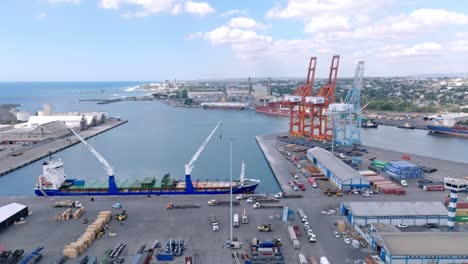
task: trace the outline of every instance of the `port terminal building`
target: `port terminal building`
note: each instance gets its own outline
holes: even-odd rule
[[[468,263],[468,234],[461,232],[382,232],[380,233],[374,233],[372,237],[371,247],[377,252],[380,258],[389,264],[445,264]]]
[[[370,182],[363,176],[360,173],[349,166],[330,152],[324,149],[317,147],[308,150],[307,155],[308,159],[319,169],[323,172],[326,177],[332,182],[341,190],[350,190],[358,188],[370,188]]]
[[[366,226],[375,223],[381,223],[395,226],[399,224],[404,224],[410,226],[422,226],[431,223],[437,224],[439,226],[446,226],[448,211],[441,202],[343,202],[341,205],[341,214],[346,217],[349,223],[354,226]]]

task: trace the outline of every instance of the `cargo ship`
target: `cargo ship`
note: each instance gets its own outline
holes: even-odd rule
[[[468,126],[457,125],[450,127],[446,126],[434,125],[428,125],[427,128],[430,132],[437,133],[452,135],[452,136],[467,137],[468,139]]]
[[[289,108],[285,107],[283,107],[280,103],[276,102],[270,102],[269,104],[256,106],[256,112],[259,113],[278,116],[283,116],[288,117],[290,112]]]
[[[227,110],[243,110],[248,107],[247,106],[246,104],[237,102],[209,102],[205,103],[201,103],[201,105],[204,109],[208,109]]]
[[[159,180],[153,177],[147,177],[141,180],[131,181],[119,181],[115,179],[113,167],[90,145],[79,135],[75,131],[71,130],[97,159],[102,165],[108,176],[108,181],[88,181],[81,179],[68,178],[65,173],[63,160],[51,158],[44,162],[42,166],[43,174],[38,177],[34,191],[37,196],[92,196],[115,195],[168,195],[227,194],[231,192],[235,194],[246,193],[254,193],[260,181],[256,179],[247,179],[244,177],[245,173],[245,166],[243,161],[240,179],[232,181],[191,181],[191,174],[194,164],[216,130],[221,125],[220,121],[215,128],[193,156],[189,163],[185,165],[185,180],[180,180],[172,179],[168,173]]]
[[[427,130],[433,133],[438,133],[462,137],[468,137],[468,114],[464,113],[454,113],[452,114],[441,115],[437,116],[436,121],[431,125],[427,125]]]

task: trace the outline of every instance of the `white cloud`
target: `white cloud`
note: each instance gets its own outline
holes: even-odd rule
[[[307,33],[310,33],[326,31],[334,31],[349,30],[351,27],[348,17],[344,16],[331,16],[325,13],[325,15],[314,17],[313,19],[306,23],[304,31]]]
[[[185,4],[185,8],[186,12],[193,14],[200,15],[202,16],[205,15],[216,12],[215,11],[215,9],[209,4],[205,2],[195,2],[188,0]]]
[[[287,40],[274,40],[271,36],[260,34],[251,29],[239,28],[234,28],[224,25],[207,32],[199,32],[189,35],[187,39],[203,39],[208,41],[214,45],[228,45],[237,57],[245,61],[253,62],[268,61],[275,61],[275,63],[283,62],[295,59],[300,60],[304,57],[310,56],[310,51],[313,50],[317,53],[329,52],[328,50],[322,49],[315,45],[312,41],[299,39]]]
[[[225,17],[227,17],[235,15],[245,15],[247,14],[247,10],[245,9],[232,9],[230,10],[229,10],[221,14],[220,16]]]
[[[385,46],[380,49],[379,56],[384,58],[391,57],[389,58],[408,57],[420,57],[437,55],[441,53],[445,49],[440,44],[433,42],[425,42],[427,43],[418,44],[411,46],[406,46],[401,44],[395,45]]]
[[[265,28],[266,26],[262,24],[257,22],[253,19],[245,17],[237,17],[231,19],[228,24],[230,27],[237,28],[259,29]]]
[[[306,19],[316,15],[331,14],[340,14],[340,15],[353,13],[354,10],[361,13],[381,6],[386,5],[388,1],[384,0],[380,1],[370,0],[361,0],[357,1],[353,0],[289,0],[286,7],[283,7],[278,5],[274,7],[267,12],[267,17],[272,18],[299,18]]]
[[[358,37],[389,37],[398,38],[409,35],[432,31],[441,27],[449,25],[461,25],[468,24],[468,16],[455,12],[448,11],[441,9],[418,9],[409,14],[388,17],[379,22],[376,23],[355,31],[355,35]]]
[[[456,32],[456,37],[460,39],[468,39],[468,32],[458,32],[457,34]]]
[[[468,40],[458,40],[451,42],[448,46],[448,50],[456,52],[464,52],[468,51]]]
[[[106,9],[119,9],[125,6],[135,6],[141,8],[141,11],[130,12],[126,12],[122,15],[126,18],[141,17],[161,13],[170,13],[176,15],[184,12],[201,16],[215,12],[214,8],[206,2],[198,2],[190,1],[182,2],[175,0],[100,0],[99,6]],[[53,0],[56,1],[64,1],[62,0]]]
[[[66,3],[79,4],[80,2],[80,0],[46,0],[47,2],[52,4],[61,3]]]
[[[43,12],[39,13],[39,14],[35,16],[35,19],[40,20],[45,20],[48,16],[49,15],[45,12]]]

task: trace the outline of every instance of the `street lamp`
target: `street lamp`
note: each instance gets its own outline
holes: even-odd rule
[[[232,244],[233,236],[233,209],[232,190],[232,172],[233,168],[232,164],[233,150],[232,152],[233,147],[233,143],[232,145],[234,138],[232,137],[229,138],[230,142],[230,241]]]

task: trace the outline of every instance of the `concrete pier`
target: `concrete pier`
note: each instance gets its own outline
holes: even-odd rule
[[[25,149],[21,150],[23,154],[16,156],[7,156],[1,159],[0,160],[0,176],[11,172],[45,157],[49,155],[49,152],[53,154],[76,144],[80,142],[75,136],[71,135],[66,137],[51,141],[35,144]],[[127,120],[123,120],[109,119],[106,123],[84,130],[78,133],[84,138],[87,139],[105,132],[128,122]]]

